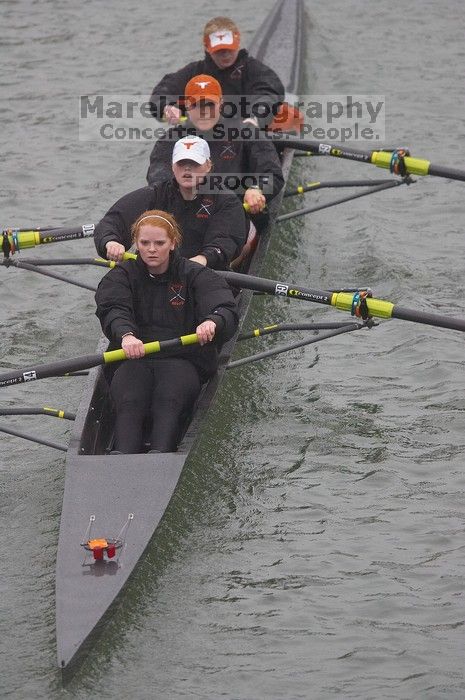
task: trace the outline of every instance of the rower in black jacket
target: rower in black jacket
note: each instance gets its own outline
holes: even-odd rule
[[[280,160],[273,142],[265,137],[257,137],[258,129],[252,125],[245,125],[237,119],[227,119],[222,116],[222,108],[223,104],[221,86],[214,77],[207,75],[198,75],[191,79],[184,88],[185,98],[189,119],[181,125],[171,128],[156,142],[151,154],[147,178],[149,184],[154,185],[166,179],[171,167],[171,161],[174,143],[187,135],[198,135],[209,143],[214,175],[224,175],[219,186],[233,191],[238,195],[252,215],[258,215],[265,207],[282,189],[284,182]],[[231,179],[231,175],[239,176]]]
[[[181,235],[174,217],[161,210],[145,211],[133,225],[134,242],[138,251],[137,259],[122,262],[103,277],[96,292],[97,314],[104,333],[110,341],[110,348],[122,347],[129,361],[122,362],[112,377],[110,389],[116,415],[114,451],[121,453],[137,453],[143,450],[146,422],[150,420],[148,435],[150,452],[170,452],[176,450],[182,427],[194,404],[202,385],[217,369],[219,348],[237,329],[238,319],[235,301],[227,283],[212,270],[182,257],[178,251]],[[155,340],[164,340],[193,333],[197,334],[199,344],[145,356],[144,343]]]
[[[284,86],[275,72],[260,61],[249,55],[245,49],[240,49],[240,33],[235,23],[227,17],[215,17],[205,25],[203,37],[205,55],[202,60],[194,61],[174,73],[166,74],[154,88],[150,100],[151,111],[154,117],[160,120],[164,117],[171,124],[177,124],[183,112],[183,106],[181,98],[184,94],[184,87],[195,75],[207,74],[216,78],[220,83],[225,99],[234,104],[239,104],[238,97],[242,96],[240,112],[241,119],[252,119],[261,127],[269,124],[284,98]]]
[[[197,189],[204,176],[211,168],[209,147],[205,140],[195,137],[178,141],[170,157],[173,162],[167,179],[152,187],[145,187],[125,195],[112,206],[96,227],[94,241],[99,255],[118,262],[132,243],[131,226],[141,213],[150,209],[163,209],[173,214],[181,229],[183,237],[179,250],[183,256],[215,269],[226,269],[240,251],[246,240],[246,221],[243,207],[233,194],[198,194]]]

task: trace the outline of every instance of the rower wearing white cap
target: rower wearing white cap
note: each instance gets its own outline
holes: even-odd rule
[[[284,87],[280,79],[272,69],[253,57],[244,49],[240,47],[240,32],[235,23],[228,17],[215,17],[207,22],[203,30],[204,59],[192,62],[173,73],[166,74],[154,88],[150,99],[151,111],[154,117],[167,120],[171,124],[177,124],[182,114],[181,98],[184,94],[184,88],[190,79],[199,74],[208,74],[217,79],[221,86],[225,99],[243,96],[247,98],[247,104],[242,118],[247,120],[251,119],[262,127],[270,123],[279,106],[284,99]]]
[[[170,173],[174,148],[178,140],[188,135],[200,136],[208,142],[215,175],[222,176],[218,186],[235,192],[252,216],[255,224],[259,229],[266,220],[265,208],[282,189],[284,182],[280,160],[274,144],[269,140],[255,137],[256,127],[245,125],[238,116],[230,118],[225,117],[223,112],[224,100],[220,83],[213,76],[201,74],[192,78],[184,87],[184,100],[189,119],[181,125],[170,127],[155,144],[151,153],[147,179],[148,183],[153,185],[166,179]]]
[[[172,175],[154,186],[144,187],[125,195],[112,206],[96,227],[94,241],[99,255],[115,261],[121,261],[124,253],[132,245],[131,226],[141,213],[148,210],[161,209],[167,211],[175,217],[182,231],[183,237],[179,250],[181,255],[214,269],[226,269],[243,247],[246,237],[246,221],[243,207],[235,195],[228,193],[203,194],[198,190],[212,167],[209,145],[205,140],[196,136],[187,136],[177,141],[172,151],[171,161]]]

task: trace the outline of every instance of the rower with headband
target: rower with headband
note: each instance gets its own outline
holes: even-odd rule
[[[110,342],[109,350],[121,346],[129,360],[121,363],[110,379],[110,391],[115,409],[114,443],[112,447],[114,453],[171,452],[176,450],[182,428],[194,405],[202,386],[216,371],[218,364],[218,353],[222,343],[231,338],[237,328],[238,316],[232,291],[224,279],[209,269],[179,255],[182,238],[178,224],[171,214],[162,210],[149,210],[142,213],[132,226],[133,241],[138,253],[137,257],[120,263],[103,277],[96,292],[97,314],[104,332]],[[144,343],[196,333],[198,343],[188,347],[180,345],[169,351],[145,356]]]

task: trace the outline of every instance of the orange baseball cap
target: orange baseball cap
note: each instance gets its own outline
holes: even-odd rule
[[[204,37],[204,43],[206,51],[210,53],[214,53],[217,51],[226,49],[229,50],[238,50],[240,46],[240,33],[237,31],[233,31],[230,29],[219,29],[209,34]]]
[[[185,91],[185,100],[187,104],[194,104],[200,100],[209,100],[217,104],[221,103],[222,95],[222,91],[220,83],[212,76],[203,74],[195,76],[186,84]]]

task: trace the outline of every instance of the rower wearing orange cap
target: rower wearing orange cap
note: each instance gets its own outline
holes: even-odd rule
[[[182,93],[188,118],[183,124],[168,129],[164,135],[156,142],[151,154],[147,180],[150,185],[155,185],[167,179],[170,175],[173,149],[176,142],[183,137],[196,135],[206,140],[209,144],[214,176],[209,178],[213,193],[230,190],[240,197],[249,213],[256,216],[264,211],[266,205],[281,191],[284,182],[280,160],[273,142],[264,138],[256,138],[255,132],[259,131],[256,127],[249,124],[245,125],[240,117],[227,118],[223,116],[223,97],[220,83],[212,75],[200,74],[190,79]],[[260,227],[262,222],[254,222]]]
[[[246,49],[240,48],[240,32],[235,23],[228,17],[215,17],[205,24],[203,35],[205,54],[204,58],[190,63],[176,72],[167,74],[162,79],[154,88],[150,99],[151,111],[154,117],[167,120],[172,125],[178,123],[184,111],[180,99],[184,94],[185,85],[195,76],[202,74],[213,76],[220,84],[223,96],[227,99],[237,103],[239,95],[244,98],[241,102],[241,120],[251,120],[261,127],[268,125],[272,120],[284,98],[284,86],[275,72],[269,67],[250,55]]]

